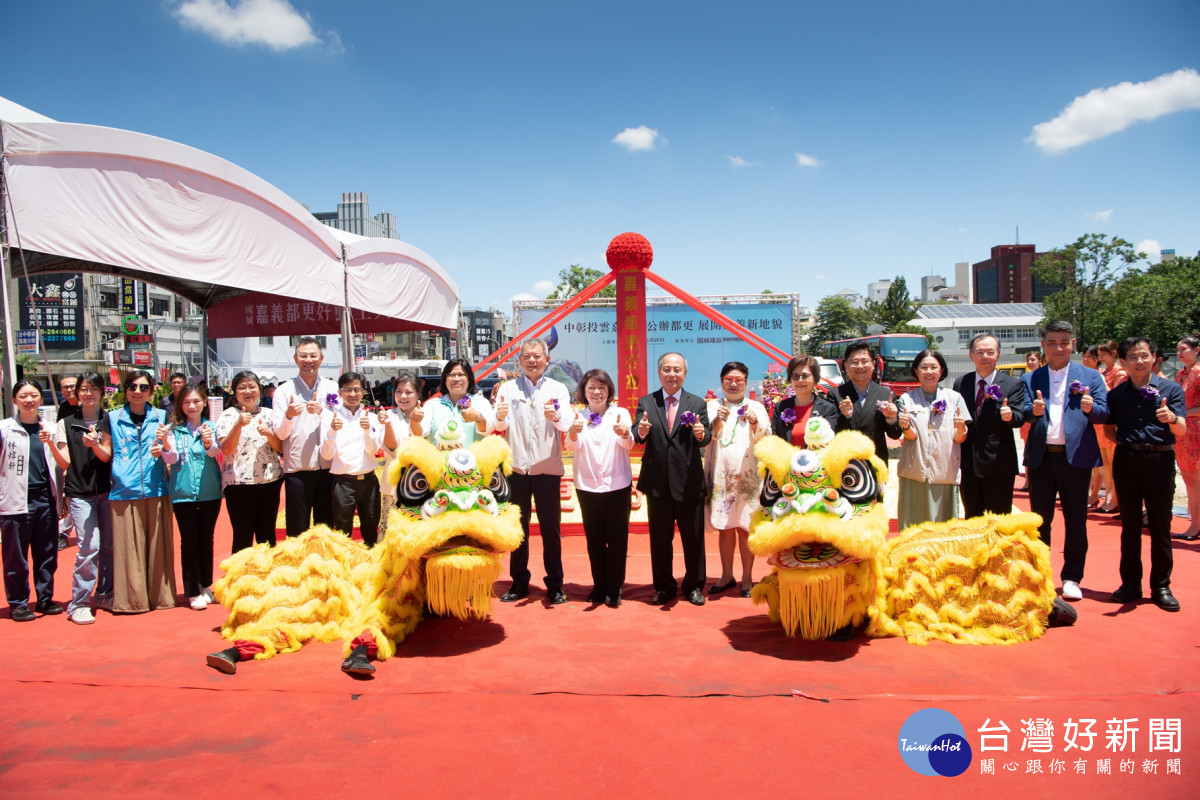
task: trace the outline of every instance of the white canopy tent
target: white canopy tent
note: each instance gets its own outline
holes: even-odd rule
[[[214,328],[205,334],[215,337],[297,332],[251,318],[235,309],[214,315],[208,313],[244,298],[292,300],[335,307],[343,335],[343,364],[352,364],[351,327],[372,332],[455,328],[459,290],[439,264],[420,249],[396,240],[359,237],[326,227],[279,189],[226,160],[173,141],[124,130],[50,121],[0,97],[0,144],[3,148],[0,199],[4,204],[0,235],[7,244],[4,283],[24,266],[32,274],[73,271],[109,273],[158,285],[203,307]],[[4,345],[11,378],[15,376],[10,324],[6,320]],[[305,319],[288,321],[302,327]]]

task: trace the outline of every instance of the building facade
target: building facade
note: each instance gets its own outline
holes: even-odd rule
[[[973,304],[1011,303],[1040,303],[1048,296],[1058,291],[1058,287],[1045,283],[1034,276],[1031,269],[1034,262],[1046,253],[1037,253],[1034,245],[1013,244],[991,247],[991,258],[972,264]]]

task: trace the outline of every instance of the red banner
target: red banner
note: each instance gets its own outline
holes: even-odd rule
[[[262,293],[248,293],[208,307],[208,335],[213,338],[255,337],[270,335],[292,335],[337,334],[341,332],[342,306],[303,301]],[[355,333],[375,333],[441,329],[426,325],[354,309],[351,324]]]
[[[617,383],[620,405],[628,410],[632,420],[639,398],[648,392],[646,355],[647,351],[646,334],[645,271],[639,270],[623,270],[616,273],[617,297],[617,361],[619,374],[613,377]]]

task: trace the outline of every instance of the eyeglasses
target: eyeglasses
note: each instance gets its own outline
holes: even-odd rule
[[[796,373],[790,376],[790,381],[813,380],[813,376],[808,373]]]
[[[341,394],[359,395],[363,394],[365,390],[361,388],[344,388],[340,389]]]
[[[723,382],[736,385],[745,383],[746,379],[742,377],[737,377],[729,375],[721,379]]]
[[[128,391],[143,392],[149,391],[151,387],[150,384],[144,383],[133,383],[128,386]]]
[[[857,359],[846,362],[847,366],[854,367],[869,367],[873,365],[872,361],[868,359]]]

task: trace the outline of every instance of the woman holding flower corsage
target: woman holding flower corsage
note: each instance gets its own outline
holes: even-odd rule
[[[898,527],[901,532],[909,526],[926,522],[943,522],[956,518],[958,511],[958,484],[960,476],[960,446],[967,436],[967,424],[972,420],[967,405],[960,394],[939,384],[947,375],[947,365],[940,353],[927,349],[918,354],[911,363],[910,372],[920,385],[899,399],[898,423],[903,435],[897,474],[899,478],[898,511]]]
[[[763,405],[746,397],[748,369],[742,362],[730,361],[720,372],[722,396],[708,399],[708,416],[713,422],[713,433],[705,455],[706,478],[711,491],[705,516],[706,527],[717,530],[722,571],[720,579],[708,589],[711,596],[734,588],[733,565],[735,545],[739,551],[741,564],[740,594],[748,598],[753,584],[752,572],[754,557],[748,546],[748,530],[751,514],[759,508],[758,499],[760,484],[753,447],[756,442],[768,433],[767,414]]]
[[[476,441],[494,430],[495,418],[491,404],[476,388],[476,383],[472,368],[465,359],[458,358],[449,360],[443,370],[439,388],[440,395],[429,399],[424,405],[420,421],[420,434],[442,449],[452,449],[456,447],[468,447]],[[415,433],[417,423],[410,418]]]
[[[794,446],[805,447],[805,432],[809,419],[814,415],[824,418],[835,431],[837,427],[839,414],[837,405],[815,390],[820,376],[820,363],[815,357],[803,355],[794,357],[788,363],[787,374],[792,394],[777,405],[771,425],[773,434],[784,439]]]
[[[593,369],[584,374],[576,390],[576,401],[583,407],[578,409],[566,436],[565,449],[574,453],[572,472],[584,529],[594,590],[586,598],[592,603],[603,603],[613,608],[619,607],[625,577],[631,503],[632,475],[629,452],[634,443],[631,433],[631,417],[627,409],[614,404],[615,386],[605,370]]]

